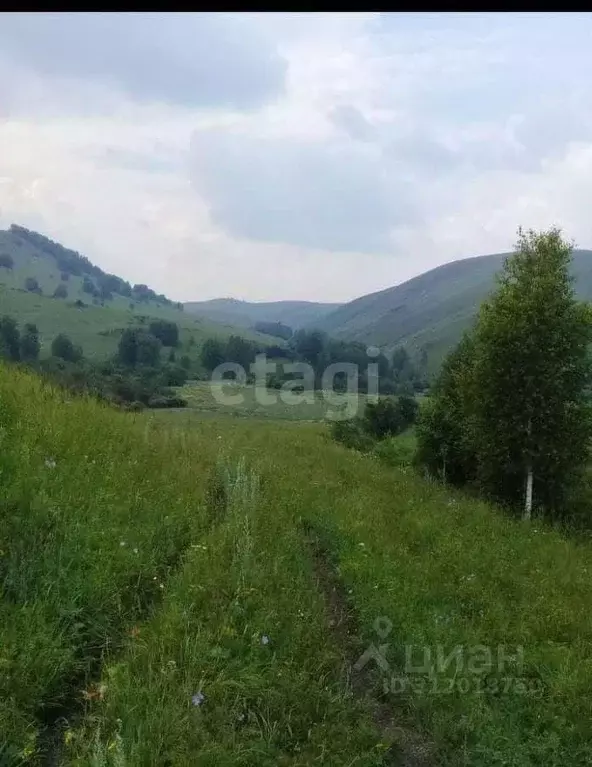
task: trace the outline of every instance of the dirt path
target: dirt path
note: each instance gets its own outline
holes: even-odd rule
[[[353,667],[360,655],[359,628],[357,617],[350,607],[345,589],[331,565],[329,552],[325,549],[311,527],[305,527],[305,533],[311,552],[314,570],[319,591],[324,597],[327,619],[327,623],[342,654],[342,672],[345,682],[351,689],[355,697],[362,700],[369,711],[382,739],[390,745],[384,757],[383,767],[436,767],[434,746],[426,738],[408,726],[403,726],[394,706],[384,701],[378,699],[369,672],[362,670],[358,671]]]

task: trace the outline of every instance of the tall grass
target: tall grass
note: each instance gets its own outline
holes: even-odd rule
[[[390,467],[383,456],[362,455],[331,442],[324,426],[218,417],[203,419],[117,413],[89,400],[72,400],[26,373],[0,367],[0,568],[2,591],[0,630],[0,729],[14,764],[20,753],[32,765],[46,740],[36,735],[60,715],[68,721],[58,731],[62,765],[201,765],[374,767],[396,763],[385,751],[397,733],[384,737],[373,713],[378,698],[389,706],[395,720],[435,745],[436,764],[475,767],[557,767],[592,764],[591,545],[570,540],[536,522],[528,527],[483,504],[416,477],[394,447]],[[405,648],[498,647],[524,647],[524,669],[508,660],[505,675],[536,690],[482,688],[464,668],[448,694],[433,689],[434,668],[414,672],[405,667]],[[349,671],[339,636],[332,630],[304,528],[316,531],[360,629],[346,644],[361,654],[372,644],[384,643],[390,670],[385,681],[373,668]],[[383,684],[392,676],[419,684],[385,694]],[[374,691],[350,683],[349,672],[367,674]],[[391,621],[386,640],[375,634],[376,618]]]
[[[89,400],[71,399],[29,374],[0,366],[0,579],[2,598],[0,605],[0,730],[10,743],[29,754],[36,753],[39,728],[61,712],[88,682],[104,652],[116,649],[128,625],[151,611],[161,598],[162,589],[182,553],[205,519],[202,504],[202,480],[212,460],[206,452],[187,461],[181,451],[171,457],[170,447],[146,436],[145,424]]]

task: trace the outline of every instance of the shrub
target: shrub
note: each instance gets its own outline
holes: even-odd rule
[[[41,294],[42,291],[36,278],[34,277],[27,277],[25,281],[25,289],[30,292]]]
[[[373,446],[374,442],[371,436],[364,430],[361,419],[349,419],[347,420],[338,420],[333,422],[331,426],[331,435],[333,439],[349,448],[364,452],[370,450]]]
[[[399,400],[381,398],[375,403],[367,403],[365,409],[363,419],[363,426],[366,432],[377,439],[382,439],[389,435],[395,435],[406,429],[410,422],[406,421],[400,407]]]
[[[82,350],[79,346],[75,346],[71,340],[66,334],[60,333],[53,340],[51,346],[51,355],[69,362],[77,362],[81,360],[83,355]]]
[[[6,254],[0,254],[0,268],[4,268],[8,270],[12,270],[14,266],[14,260],[10,255],[5,253]]]

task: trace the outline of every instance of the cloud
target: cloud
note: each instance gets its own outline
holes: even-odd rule
[[[235,237],[334,251],[384,252],[390,250],[390,230],[402,222],[410,220],[414,214],[404,179],[386,172],[380,148],[361,146],[350,141],[329,140],[309,141],[252,138],[238,133],[218,131],[198,132],[193,135],[192,146],[194,183],[211,207],[213,221]]]
[[[245,15],[209,13],[194,14],[78,13],[16,13],[4,15],[0,27],[0,47],[6,67],[11,64],[50,80],[88,80],[114,88],[133,99],[179,106],[248,109],[257,107],[282,93],[287,65],[270,42]]]
[[[0,207],[3,226],[13,221],[41,230],[88,255],[104,268],[186,300],[233,294],[246,299],[303,298],[344,300],[394,284],[448,260],[511,248],[517,227],[560,225],[583,246],[592,246],[592,226],[586,206],[592,192],[592,86],[590,79],[592,18],[587,14],[242,14],[11,14],[0,25]]]

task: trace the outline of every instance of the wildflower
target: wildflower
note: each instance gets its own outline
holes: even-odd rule
[[[164,585],[165,584],[161,583],[160,582],[159,587],[161,590],[164,589]]]
[[[134,554],[138,554],[138,548],[134,548],[133,551]]]
[[[54,469],[56,466],[56,461],[52,458],[50,457],[45,459],[45,466],[49,469]]]
[[[124,547],[126,546],[126,542],[124,541],[120,541],[120,547]]]
[[[105,693],[107,689],[107,684],[101,683],[95,687],[91,687],[91,690],[82,690],[83,697],[87,700],[95,700],[93,699],[103,700]]]
[[[205,695],[200,691],[199,691],[193,695],[191,699],[193,706],[198,707],[202,705],[205,701]]]
[[[267,646],[269,644],[270,640],[269,636],[265,634],[261,636],[261,643],[263,646]]]

